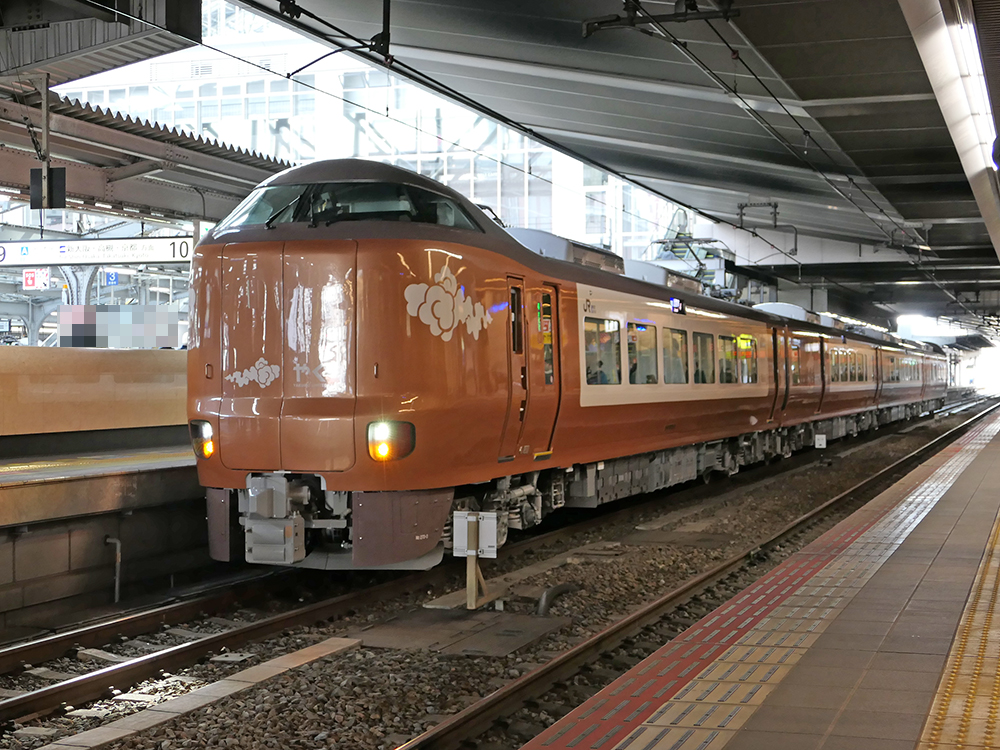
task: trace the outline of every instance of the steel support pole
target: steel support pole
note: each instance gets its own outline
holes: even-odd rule
[[[41,177],[42,205],[43,210],[49,208],[49,179],[50,157],[49,141],[50,129],[49,96],[50,75],[46,73],[39,77],[40,85],[36,84],[41,95],[42,127],[41,147],[43,157]]]

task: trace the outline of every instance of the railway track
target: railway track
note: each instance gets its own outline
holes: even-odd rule
[[[401,746],[396,750],[450,750],[464,746],[490,729],[495,722],[513,713],[559,684],[567,681],[596,660],[659,621],[700,592],[732,575],[751,563],[766,551],[788,543],[821,521],[827,515],[845,506],[895,474],[918,463],[929,454],[943,447],[961,435],[971,426],[1000,407],[995,404],[875,474],[791,522],[764,542],[742,551],[709,570],[699,574],[665,595],[647,604],[543,665],[508,684]]]
[[[0,701],[0,724],[6,726],[44,716],[67,706],[78,706],[107,696],[115,689],[125,689],[164,672],[175,672],[209,656],[301,626],[310,626],[347,615],[365,605],[385,601],[426,588],[453,585],[464,572],[464,564],[447,564],[425,572],[411,574],[277,614],[121,662]],[[992,408],[952,430],[801,519],[774,538],[692,581],[530,674],[496,692],[480,705],[487,723],[522,704],[526,696],[536,695],[547,678],[550,684],[587,661],[616,638],[622,639],[676,604],[743,563],[747,557],[795,533],[795,529],[815,521],[816,517],[955,437]],[[250,592],[244,586],[65,631],[0,650],[0,674],[11,674],[86,649],[96,648],[157,631],[164,626],[183,624],[237,607]],[[715,488],[696,486],[632,503],[610,512],[594,514],[582,522],[505,545],[500,551],[499,562],[558,544],[578,534],[630,519],[644,510],[682,507],[718,493]],[[470,708],[409,743],[406,748],[454,747],[459,735],[473,736],[479,724],[465,724]],[[823,461],[817,454],[801,454],[781,463],[757,468],[732,481],[757,482]],[[946,413],[976,406],[970,403],[951,405]]]

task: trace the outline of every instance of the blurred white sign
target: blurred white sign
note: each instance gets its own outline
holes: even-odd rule
[[[66,264],[86,265],[156,263],[181,263],[190,261],[194,244],[191,237],[149,237],[130,239],[67,240],[7,242],[0,244],[0,266],[46,266]]]
[[[22,274],[22,284],[24,290],[48,290],[50,287],[50,273],[48,268],[38,268],[36,269],[23,269]]]

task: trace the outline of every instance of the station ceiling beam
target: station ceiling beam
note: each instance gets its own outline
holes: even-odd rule
[[[945,95],[912,18],[911,8],[952,5],[941,0],[738,0],[730,6],[741,14],[729,21],[655,18],[672,4],[642,0],[624,2],[492,5],[476,0],[431,4],[418,0],[393,0],[392,42],[387,57],[356,47],[352,53],[549,143],[719,220],[737,224],[739,203],[780,203],[781,223],[793,225],[802,236],[902,250],[932,282],[922,293],[930,304],[954,305],[953,293],[938,287],[921,260],[996,259],[998,203],[985,181],[992,175],[968,169],[964,143],[956,135],[950,103],[965,83],[962,72],[952,75],[954,92]],[[242,5],[337,48],[368,39],[378,30],[380,0],[235,0]],[[866,278],[891,282],[898,253],[888,252],[863,265]],[[998,0],[972,0],[979,22],[980,10]],[[712,12],[723,6],[705,1],[697,10]],[[645,24],[647,35],[634,31],[632,18]],[[624,8],[627,19],[602,15]],[[772,232],[766,237],[776,245],[788,247]],[[970,319],[978,319],[977,308],[969,306]],[[781,262],[797,268],[799,257]]]
[[[53,166],[67,168],[67,207],[125,214],[134,217],[144,216],[186,220],[197,219],[216,221],[227,215],[258,182],[291,165],[282,161],[222,145],[64,100],[50,95],[50,150]],[[28,196],[30,169],[39,166],[24,119],[40,130],[42,121],[41,108],[0,99],[0,155],[0,185]]]
[[[192,46],[201,38],[201,0],[0,0],[0,28],[5,36],[0,62],[0,74],[49,74],[53,86]],[[161,28],[154,28],[116,13],[116,9],[148,19]],[[6,87],[17,92],[18,86]]]

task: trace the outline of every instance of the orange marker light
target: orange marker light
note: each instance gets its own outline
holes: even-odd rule
[[[203,420],[194,420],[189,423],[189,431],[194,452],[197,458],[205,460],[211,458],[214,454],[216,449],[212,425],[208,422]]]
[[[372,459],[383,462],[405,458],[413,452],[415,445],[415,426],[409,422],[393,421],[381,421],[369,423],[367,432],[369,453]]]

